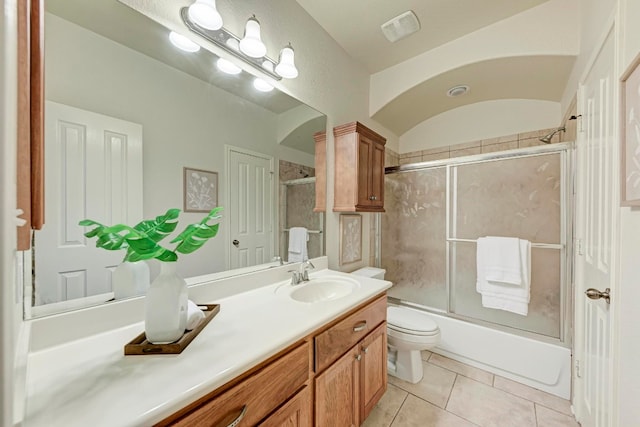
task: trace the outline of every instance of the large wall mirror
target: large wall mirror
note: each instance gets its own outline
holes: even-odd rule
[[[204,276],[203,281],[251,268],[267,268],[280,264],[278,256],[287,261],[287,232],[292,226],[309,229],[308,257],[324,255],[324,220],[321,213],[314,213],[314,133],[326,130],[326,116],[277,90],[266,93],[255,91],[250,74],[227,75],[216,68],[216,56],[203,48],[194,53],[181,52],[169,42],[169,30],[116,0],[45,0],[45,227],[35,233],[33,253],[34,269],[33,281],[24,286],[28,318],[106,302],[114,299],[110,274],[124,257],[124,251],[107,251],[95,247],[95,241],[84,237],[85,228],[77,224],[86,217],[107,224],[125,223],[130,225],[162,214],[170,208],[184,209],[195,194],[206,199],[200,206],[197,201],[180,215],[178,231],[206,215],[202,211],[214,205],[225,207],[219,233],[200,250],[179,257],[177,271],[184,278]],[[157,261],[149,261],[152,280],[159,269]]]

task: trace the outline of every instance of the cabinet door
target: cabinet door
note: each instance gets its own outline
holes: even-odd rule
[[[363,207],[367,207],[372,204],[371,183],[371,170],[372,154],[373,141],[364,136],[360,136],[358,142],[358,154],[357,177],[357,205]]]
[[[370,167],[371,178],[370,187],[370,192],[373,199],[371,203],[373,207],[380,208],[383,212],[384,200],[384,171],[385,149],[384,145],[377,143],[372,143],[372,161]]]
[[[360,357],[359,345],[356,345],[324,372],[315,378],[315,400],[316,406],[315,419],[317,427],[357,427],[360,423],[359,417],[360,411],[359,388]]]
[[[311,401],[310,388],[306,387],[292,398],[284,405],[270,416],[266,420],[259,424],[259,427],[311,427]]]
[[[387,351],[386,322],[384,322],[364,339],[360,344],[362,358],[360,368],[361,397],[360,416],[363,422],[385,392],[387,387]]]

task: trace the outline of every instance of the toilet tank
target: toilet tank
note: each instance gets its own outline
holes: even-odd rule
[[[351,274],[377,279],[384,280],[384,276],[386,272],[386,270],[380,268],[372,267],[365,267],[352,272]]]

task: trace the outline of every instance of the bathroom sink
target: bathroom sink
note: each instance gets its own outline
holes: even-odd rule
[[[290,298],[296,301],[307,303],[314,303],[335,300],[351,294],[355,288],[359,287],[359,282],[354,280],[340,277],[324,277],[320,278],[313,278],[309,281],[298,285],[289,285],[280,289],[287,289]]]

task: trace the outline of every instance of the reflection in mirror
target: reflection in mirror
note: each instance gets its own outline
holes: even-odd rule
[[[170,43],[167,29],[115,0],[45,0],[45,145],[46,225],[34,238],[34,281],[25,285],[27,318],[113,300],[112,273],[124,258],[124,252],[99,249],[83,235],[86,230],[77,223],[86,217],[108,225],[122,223],[130,225],[163,214],[169,208],[183,208],[186,186],[183,180],[184,167],[207,172],[197,177],[207,179],[208,187],[224,210],[219,234],[198,251],[179,258],[177,269],[181,277],[207,280],[236,273],[249,267],[264,268],[279,264],[275,257],[287,258],[288,243],[287,228],[304,227],[319,233],[310,234],[309,257],[324,254],[323,214],[313,214],[314,149],[313,133],[326,129],[326,116],[276,90],[266,93],[255,91],[250,74],[229,75],[216,70],[216,56],[202,48],[196,53],[181,52]],[[182,212],[179,229],[204,217],[203,213]],[[156,261],[148,261],[152,279],[160,269]],[[250,200],[264,200],[259,206]]]

